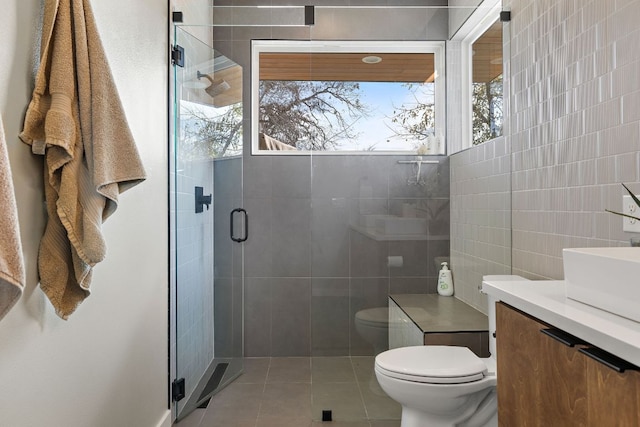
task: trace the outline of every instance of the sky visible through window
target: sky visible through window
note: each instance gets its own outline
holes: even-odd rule
[[[415,138],[408,138],[402,135],[402,131],[399,126],[392,121],[395,109],[402,106],[409,108],[416,106],[416,97],[421,104],[433,103],[433,84],[424,84],[421,89],[413,90],[405,84],[396,82],[360,82],[360,89],[362,96],[362,102],[369,107],[372,116],[355,121],[354,130],[360,136],[353,140],[342,140],[338,149],[346,151],[360,151],[364,150],[383,151],[411,151],[416,150],[421,142]]]

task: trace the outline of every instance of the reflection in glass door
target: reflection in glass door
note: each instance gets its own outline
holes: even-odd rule
[[[194,409],[205,404],[211,396],[242,373],[243,340],[242,333],[243,286],[243,242],[247,237],[247,217],[242,204],[242,68],[201,40],[211,40],[211,27],[176,26],[174,43],[182,49],[182,65],[175,63],[173,92],[174,130],[172,169],[172,273],[175,285],[172,290],[175,327],[172,349],[177,394],[185,397],[176,400],[177,419],[181,419]]]

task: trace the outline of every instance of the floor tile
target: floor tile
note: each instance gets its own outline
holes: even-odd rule
[[[269,368],[270,358],[244,358],[244,372],[235,381],[235,383],[258,383],[265,384],[267,375]]]
[[[224,416],[220,415],[210,420],[204,421],[199,427],[256,427],[257,423],[257,418],[247,418],[237,417],[226,415]],[[179,424],[175,427],[181,427]]]
[[[329,423],[320,421],[313,421],[311,425],[313,427],[370,427],[370,423],[367,421],[334,421]],[[397,425],[400,426],[400,424]]]
[[[355,382],[356,379],[351,361],[349,357],[315,357],[311,358],[312,380],[313,383],[321,382],[325,383],[340,382]]]
[[[387,395],[381,387],[378,381],[374,371],[371,371],[367,376],[363,375],[358,378],[358,382],[364,395],[364,391],[380,396],[386,397]]]
[[[365,410],[358,386],[355,382],[349,383],[312,383],[312,415],[314,420],[322,420],[322,410],[331,410],[333,420],[340,421],[359,421],[366,420],[366,415]]]
[[[370,381],[365,383],[360,383],[362,395],[368,418],[371,420],[389,420],[400,419],[402,410],[401,405],[387,396],[381,388],[375,389]]]
[[[311,383],[311,365],[310,358],[306,357],[289,357],[285,358],[271,358],[271,360],[267,377],[267,383],[289,383],[294,382],[307,383]]]
[[[355,356],[351,358],[354,371],[358,381],[362,381],[369,380],[374,375],[374,370],[375,358],[371,356]]]
[[[183,419],[176,424],[177,427],[199,427],[204,414],[206,410],[204,409],[197,408]]]
[[[201,422],[200,427],[209,427],[218,426],[223,421],[229,422],[230,420],[246,423],[252,421],[255,425],[263,399],[264,384],[247,384],[233,383],[212,397],[209,403],[205,414]]]
[[[269,417],[298,418],[304,418],[311,419],[311,384],[299,383],[275,383],[271,384],[266,384],[263,399],[258,418]]]
[[[258,419],[256,427],[311,427],[311,419],[304,417],[299,418],[293,417],[285,417],[272,416],[268,417],[262,417]]]
[[[213,396],[206,409],[198,409],[175,427],[400,427],[400,405],[387,397],[379,386],[373,374],[374,357],[293,357],[289,358],[249,358],[245,360],[245,373],[237,380]],[[323,409],[332,409],[333,421],[329,423],[320,421]]]
[[[391,420],[375,421],[371,421],[371,427],[401,427],[401,422],[398,418],[398,420]]]

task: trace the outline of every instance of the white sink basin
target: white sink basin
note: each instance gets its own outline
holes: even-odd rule
[[[581,248],[563,249],[563,259],[567,298],[569,298],[635,321],[640,323],[640,247],[613,247],[611,248]]]

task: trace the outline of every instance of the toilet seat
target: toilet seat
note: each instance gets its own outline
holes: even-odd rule
[[[413,346],[393,349],[380,354],[376,357],[375,368],[379,373],[390,377],[408,381],[436,384],[459,384],[473,382],[483,379],[488,372],[487,365],[467,347],[449,346]]]

